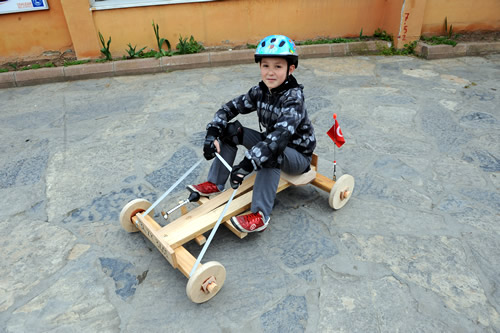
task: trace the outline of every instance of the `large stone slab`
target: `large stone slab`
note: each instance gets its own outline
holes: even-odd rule
[[[487,301],[486,293],[477,275],[468,264],[467,252],[463,248],[462,243],[459,239],[445,236],[424,237],[398,236],[364,236],[349,234],[342,234],[342,242],[349,250],[356,260],[374,262],[386,265],[399,277],[408,283],[413,283],[419,286],[433,291],[443,302],[449,308],[485,328],[497,329],[500,325],[498,312]]]
[[[57,279],[55,274],[66,265],[68,254],[76,239],[71,233],[62,228],[51,225],[46,222],[37,220],[31,221],[18,218],[12,218],[2,223],[4,230],[8,231],[9,237],[0,238],[0,243],[4,256],[0,264],[0,269],[3,273],[0,278],[0,288],[2,292],[0,298],[0,312],[10,310],[17,301],[22,303],[27,295],[36,295],[40,285],[53,284]]]
[[[353,332],[380,331],[384,332],[395,331],[429,332],[434,331],[448,331],[456,325],[448,326],[440,320],[419,312],[419,303],[413,298],[409,286],[392,276],[388,276],[377,279],[366,279],[353,275],[337,273],[325,265],[322,270],[323,290],[320,297],[320,321],[317,329],[322,332]]]

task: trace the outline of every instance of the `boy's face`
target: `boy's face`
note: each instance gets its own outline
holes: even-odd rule
[[[286,80],[287,68],[288,64],[286,59],[277,57],[263,57],[260,62],[261,78],[262,80],[268,88],[270,90],[275,88],[279,86]],[[296,66],[291,65],[289,70],[289,74],[292,74]]]

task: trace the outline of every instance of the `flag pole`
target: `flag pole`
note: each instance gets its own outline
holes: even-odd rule
[[[332,176],[333,181],[336,181],[336,157],[335,155],[336,151],[336,147],[335,149],[336,144],[334,144],[334,154],[333,171],[333,178]],[[335,122],[337,116],[335,112],[333,115],[334,121]]]
[[[333,178],[332,176],[333,181],[336,181],[336,166],[335,151],[336,150],[334,146],[334,154],[333,169]]]

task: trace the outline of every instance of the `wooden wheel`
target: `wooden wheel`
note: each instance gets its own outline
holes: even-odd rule
[[[135,199],[126,204],[123,208],[120,213],[120,217],[119,217],[121,225],[126,231],[131,233],[139,231],[132,220],[132,218],[138,213],[144,212],[151,206],[150,202],[144,199]],[[149,214],[152,218],[155,212],[152,210]]]
[[[329,205],[335,210],[342,208],[347,202],[350,198],[353,192],[354,186],[354,178],[350,175],[345,174],[341,176],[335,183],[330,192],[329,199]]]
[[[189,279],[186,288],[187,295],[190,300],[196,303],[202,303],[207,301],[214,297],[223,286],[226,276],[226,270],[219,262],[211,261],[199,266],[194,274]]]

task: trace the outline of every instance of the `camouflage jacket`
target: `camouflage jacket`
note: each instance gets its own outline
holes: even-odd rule
[[[216,113],[213,120],[207,125],[207,129],[215,126],[221,133],[226,127],[228,122],[239,114],[246,114],[257,110],[259,126],[265,128],[265,138],[245,153],[246,158],[252,161],[254,167],[257,171],[268,162],[273,162],[281,163],[283,150],[288,146],[307,156],[311,156],[316,145],[316,140],[313,127],[307,112],[303,90],[303,86],[298,84],[295,78],[291,74],[288,80],[278,87],[270,91],[263,82],[253,87],[245,94],[235,98],[221,107]]]

